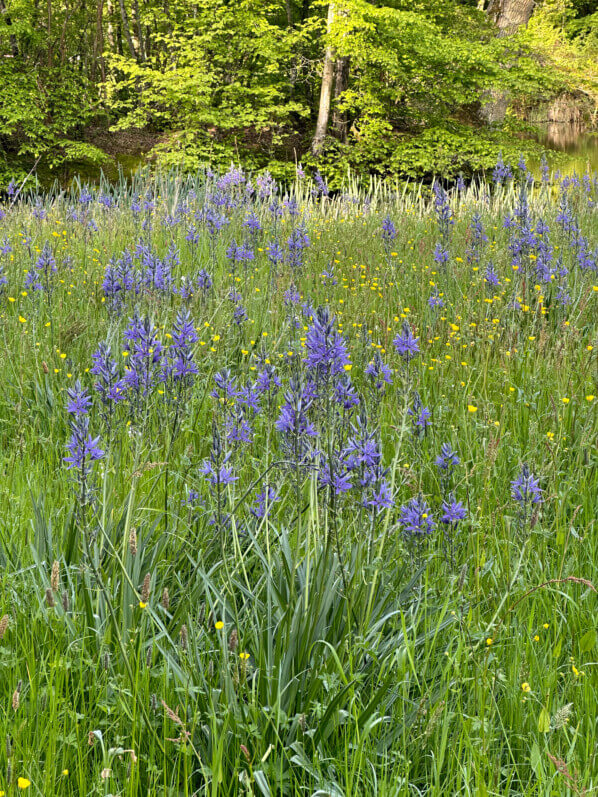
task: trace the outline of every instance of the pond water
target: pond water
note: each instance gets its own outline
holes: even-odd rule
[[[561,156],[554,164],[554,169],[560,169],[561,173],[570,174],[575,170],[579,175],[589,171],[598,172],[598,131],[589,132],[584,130],[574,123],[547,123],[541,127],[538,136],[538,141],[548,149],[558,152]]]

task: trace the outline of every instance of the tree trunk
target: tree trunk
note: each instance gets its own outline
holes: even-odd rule
[[[92,70],[92,81],[95,82],[96,76],[96,70],[99,63],[100,69],[101,81],[105,83],[105,68],[103,56],[104,45],[103,22],[103,16],[104,0],[97,0],[97,4],[96,27],[93,45]]]
[[[532,15],[535,4],[535,0],[490,0],[487,13],[493,20],[499,29],[499,36],[507,36],[516,33],[519,27],[523,25],[527,25]]]
[[[52,0],[47,0],[47,67],[50,69],[52,65],[53,58],[52,39]]]
[[[167,29],[170,36],[172,36],[173,31],[172,22],[170,11],[169,0],[164,0],[163,5],[163,9],[165,17],[167,21]]]
[[[125,4],[125,0],[119,0],[120,9],[121,13],[122,29],[124,35],[128,46],[131,57],[137,59],[137,54],[133,42],[130,30],[129,22]]]
[[[337,59],[335,67],[335,87],[334,96],[335,104],[333,110],[333,118],[332,122],[334,131],[344,143],[347,137],[347,123],[346,114],[339,109],[338,105],[339,99],[344,91],[348,88],[348,84],[350,71],[350,57],[347,56]]]
[[[535,0],[490,0],[486,13],[492,18],[498,28],[498,37],[505,37],[515,34],[522,25],[527,25],[532,15],[535,5]],[[492,89],[484,93],[482,100],[481,116],[484,121],[490,124],[495,124],[504,121],[509,103],[510,97],[508,92],[500,89]]]
[[[133,0],[133,6],[135,18],[135,22],[137,31],[138,47],[139,60],[142,62],[146,60],[146,51],[141,20],[138,0]]]
[[[324,58],[317,123],[311,148],[313,154],[316,155],[321,151],[327,133],[334,76],[334,52],[331,46],[327,45]],[[334,22],[335,14],[334,3],[330,2],[328,7],[327,24],[327,34],[330,34]]]
[[[113,8],[111,0],[107,0],[107,37],[109,49],[112,51],[117,51],[117,46],[113,22]]]

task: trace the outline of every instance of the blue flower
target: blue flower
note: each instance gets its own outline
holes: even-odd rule
[[[275,488],[269,486],[263,488],[256,497],[255,503],[250,509],[251,514],[257,519],[262,519],[270,514],[271,511],[274,504],[280,500],[280,496]]]
[[[314,180],[316,188],[314,192],[316,196],[319,194],[326,197],[329,195],[329,190],[327,185],[324,179],[319,171],[316,171],[314,175]]]
[[[91,407],[92,401],[86,389],[82,387],[80,382],[78,379],[72,388],[67,388],[67,393],[69,400],[66,408],[68,413],[76,416],[86,414]]]
[[[432,517],[431,510],[424,498],[420,495],[411,499],[408,503],[402,506],[399,511],[399,523],[403,526],[405,534],[410,537],[421,538],[432,533],[435,527],[435,523]]]
[[[261,393],[266,393],[272,390],[280,388],[282,383],[276,372],[276,368],[267,362],[258,373],[256,380],[256,389]]]
[[[386,216],[382,223],[382,237],[384,241],[389,242],[394,241],[397,235],[397,231],[395,226],[389,216]]]
[[[442,266],[447,263],[450,258],[450,254],[449,250],[440,243],[437,243],[435,248],[433,257],[435,262]]]
[[[371,498],[367,502],[368,506],[372,507],[378,514],[385,509],[390,508],[394,505],[394,501],[390,487],[386,481],[382,480],[379,484],[377,489],[372,492]]]
[[[381,461],[381,453],[380,448],[375,431],[369,432],[361,420],[358,417],[357,426],[352,426],[352,434],[347,443],[343,456],[346,460],[349,469],[354,469],[362,467],[369,469],[375,468]]]
[[[539,481],[529,469],[528,464],[523,464],[520,472],[516,479],[511,482],[511,495],[514,500],[523,505],[530,503],[535,504],[542,502],[542,490],[539,485]]]
[[[349,375],[347,374],[340,377],[335,386],[334,395],[335,401],[342,406],[345,410],[349,410],[360,404],[360,399]]]
[[[313,324],[308,331],[305,346],[307,353],[305,363],[308,369],[315,370],[319,377],[325,378],[339,374],[349,362],[346,341],[335,328],[335,319],[330,313],[327,307],[321,307],[317,309]]]
[[[492,286],[496,286],[499,284],[499,280],[498,275],[494,266],[492,262],[489,262],[485,270],[484,274],[484,278],[485,282]]]
[[[392,371],[383,361],[379,352],[376,352],[373,359],[365,368],[365,373],[369,378],[373,385],[376,391],[383,392],[386,384],[392,384]]]
[[[215,467],[212,461],[206,458],[200,467],[200,472],[214,488],[216,486],[225,487],[234,483],[238,478],[234,473],[231,467],[226,464],[230,457],[230,452],[225,456],[221,465]]]
[[[304,253],[310,244],[310,240],[305,229],[299,226],[292,230],[291,234],[287,240],[287,248],[288,250],[287,261],[292,270],[300,270],[304,264]]]
[[[328,460],[320,469],[318,478],[321,485],[330,487],[338,497],[352,489],[351,474],[344,467],[340,459],[335,462],[335,467],[331,470]]]
[[[466,518],[467,512],[462,503],[451,498],[449,501],[444,501],[442,505],[442,514],[440,520],[441,523],[455,527],[458,523]]]
[[[99,437],[93,438],[89,433],[89,415],[77,415],[71,423],[71,436],[67,446],[69,457],[64,457],[64,461],[68,464],[68,468],[76,469],[80,480],[84,481],[91,471],[91,463],[96,460],[101,459],[104,455],[104,451],[98,447]]]
[[[407,410],[408,414],[412,419],[414,429],[414,433],[418,436],[424,435],[430,424],[431,413],[428,408],[424,406],[418,393],[415,391],[413,405]]]
[[[449,443],[444,443],[441,447],[441,453],[437,457],[435,461],[436,466],[442,471],[450,471],[454,467],[460,464],[460,460],[456,452],[454,451]]]
[[[215,399],[221,401],[226,402],[237,397],[239,393],[236,383],[236,377],[232,375],[230,369],[223,369],[222,371],[218,372],[214,375],[214,382],[216,386],[211,392],[210,396]]]
[[[402,332],[397,334],[394,339],[393,343],[399,354],[407,364],[420,353],[419,344],[419,338],[414,336],[408,321],[403,321]]]
[[[502,153],[499,153],[496,165],[493,171],[492,178],[495,184],[501,184],[507,180],[512,179],[513,176],[510,167],[504,163]]]
[[[248,216],[243,222],[243,226],[249,230],[251,234],[257,234],[262,231],[262,228],[259,220],[257,216],[253,211]]]

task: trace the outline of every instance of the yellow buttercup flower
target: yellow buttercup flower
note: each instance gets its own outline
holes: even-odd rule
[[[468,411],[468,412],[473,413],[477,412],[477,406],[470,404],[469,403],[467,407]]]
[[[24,790],[28,788],[31,784],[31,783],[28,779],[21,777],[19,777],[17,781],[17,785],[19,789]]]
[[[529,683],[528,682],[524,682],[521,686],[523,692],[527,693],[531,691],[531,688]]]
[[[215,629],[217,630],[221,630],[224,626],[224,625],[223,621],[217,621],[215,624]]]

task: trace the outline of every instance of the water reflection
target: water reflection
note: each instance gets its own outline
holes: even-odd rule
[[[562,173],[593,171],[598,171],[598,133],[587,131],[579,123],[573,122],[562,123],[548,122],[541,126],[539,130],[538,139],[547,149],[565,153],[567,157],[563,164],[559,163],[558,167]]]
[[[585,132],[583,125],[552,122],[549,122],[543,132],[542,137],[548,146],[555,149],[566,150],[576,149]]]

